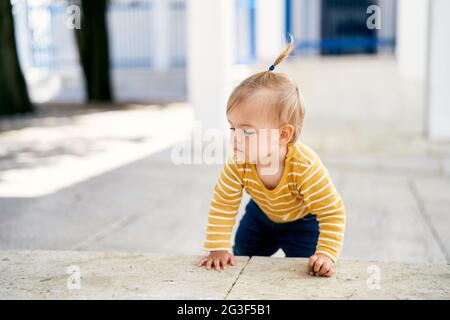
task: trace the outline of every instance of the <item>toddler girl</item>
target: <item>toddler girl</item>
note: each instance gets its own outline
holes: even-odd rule
[[[309,257],[308,274],[328,277],[333,274],[333,266],[342,248],[345,225],[345,211],[343,202],[319,157],[311,148],[298,140],[304,119],[304,107],[298,88],[295,83],[284,74],[274,72],[274,68],[289,55],[294,46],[292,37],[290,43],[267,71],[257,73],[244,80],[233,91],[228,101],[226,113],[230,125],[233,154],[227,161],[214,188],[210,204],[204,249],[210,254],[199,261],[198,266],[214,267],[218,271],[236,263],[234,255],[251,256],[270,256],[281,248],[287,257]],[[240,204],[243,190],[247,192],[251,199],[245,208],[245,213],[241,220],[236,233],[234,244],[231,251],[231,235]]]

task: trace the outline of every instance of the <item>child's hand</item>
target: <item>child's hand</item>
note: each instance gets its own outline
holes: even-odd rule
[[[333,268],[332,269],[333,264],[332,260],[328,257],[319,253],[314,255],[310,257],[309,262],[307,267],[307,271],[310,275],[315,276],[331,277],[334,273]]]
[[[232,266],[236,266],[236,260],[234,256],[227,251],[225,250],[218,250],[216,251],[211,251],[211,252],[208,257],[202,259],[198,262],[197,266],[200,267],[206,264],[206,269],[210,270],[212,265],[213,265],[217,271],[223,270],[220,268],[226,269],[229,261]]]

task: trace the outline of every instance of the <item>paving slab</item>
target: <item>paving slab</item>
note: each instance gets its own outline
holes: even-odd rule
[[[310,276],[306,272],[307,258],[255,257],[237,257],[237,265],[220,272],[197,267],[196,263],[201,256],[125,253],[110,253],[79,251],[0,251],[0,299],[450,299],[450,264],[412,264],[388,262],[348,260],[340,260],[335,266],[336,274],[330,278],[319,278]]]
[[[2,251],[0,255],[0,299],[220,299],[224,298],[236,280],[248,257],[237,257],[237,267],[220,272],[202,269],[196,266],[200,256],[117,253],[112,253],[69,251]],[[76,290],[77,282],[76,278],[78,270],[80,275],[80,288]]]
[[[361,173],[355,172],[345,174],[340,190],[346,206],[347,222],[342,257],[353,259],[392,261],[412,263],[428,262],[435,263],[443,263],[447,262],[445,253],[439,245],[426,219],[421,212],[419,199],[412,193],[409,187],[409,178],[401,175],[395,175],[381,174],[381,172],[374,171]],[[447,222],[443,219],[441,224],[445,227]]]
[[[338,261],[335,266],[336,274],[330,278],[311,277],[307,274],[306,269],[308,260],[304,258],[278,258],[252,257],[230,293],[226,299],[360,299],[450,299],[450,265],[440,264],[410,264],[390,262],[343,260]]]

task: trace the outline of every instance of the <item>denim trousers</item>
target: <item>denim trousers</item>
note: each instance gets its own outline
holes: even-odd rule
[[[299,220],[283,223],[278,223],[271,221],[255,202],[251,199],[245,208],[245,212],[236,231],[235,241],[233,247],[233,254],[237,256],[270,256],[281,248],[287,257],[309,257],[314,254],[319,236],[319,225],[315,215],[309,214]]]

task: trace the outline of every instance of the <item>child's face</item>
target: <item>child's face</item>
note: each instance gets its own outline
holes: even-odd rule
[[[230,125],[231,135],[231,144],[233,152],[236,154],[238,161],[252,163],[268,164],[271,155],[278,151],[279,143],[279,129],[274,124],[269,121],[270,117],[267,113],[267,108],[263,108],[259,105],[257,99],[256,101],[241,104],[233,109],[228,115],[228,120]]]

